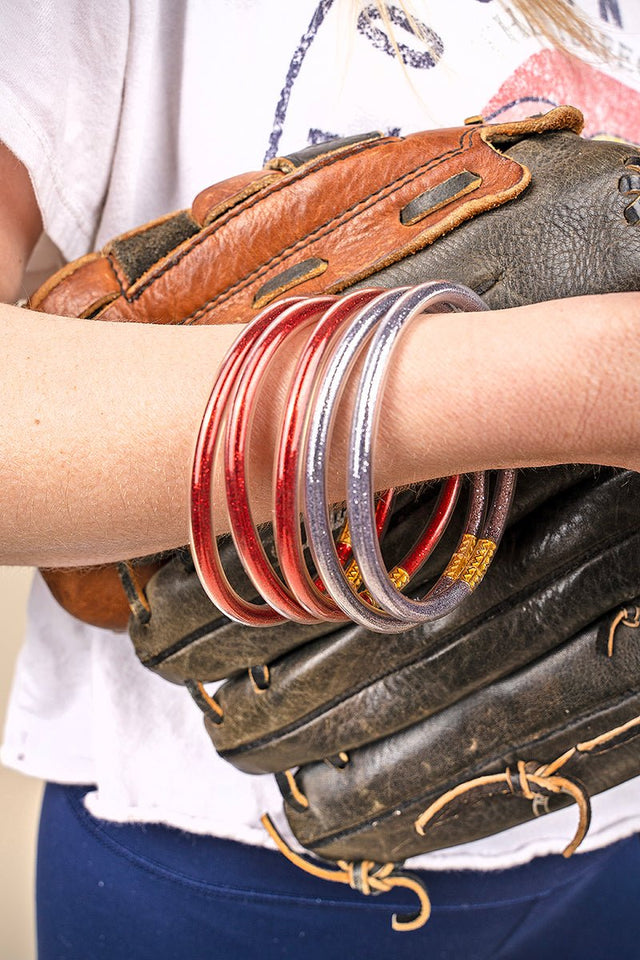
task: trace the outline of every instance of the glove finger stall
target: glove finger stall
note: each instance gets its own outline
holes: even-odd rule
[[[517,769],[519,761],[539,768],[573,751],[561,769],[566,778],[577,779],[590,796],[636,775],[640,724],[640,650],[638,630],[622,624],[617,628],[613,656],[608,657],[601,638],[608,633],[613,618],[607,615],[546,656],[484,690],[399,733],[353,752],[343,770],[321,762],[301,768],[296,775],[297,789],[307,806],[296,809],[289,798],[285,804],[288,821],[300,843],[323,857],[397,862],[416,854],[478,839],[525,821],[540,812],[530,800],[498,788],[487,795],[471,791],[449,806],[420,836],[414,826],[416,819],[446,792],[478,777]],[[568,797],[552,797],[549,809],[566,804]]]
[[[351,625],[271,663],[269,688],[258,693],[245,675],[224,684],[215,695],[226,716],[223,725],[206,724],[219,753],[242,770],[256,773],[281,770],[343,752],[389,734],[430,715],[547,652],[594,620],[604,610],[612,609],[638,589],[634,560],[640,555],[640,517],[633,501],[640,493],[640,476],[622,472],[602,482],[585,482],[521,520],[506,537],[488,580],[460,609],[433,624],[422,625],[406,633],[384,637]]]

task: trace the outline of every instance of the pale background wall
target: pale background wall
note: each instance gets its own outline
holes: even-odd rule
[[[33,913],[33,887],[36,829],[42,786],[39,781],[26,777],[0,766],[0,959],[5,960],[35,960]],[[0,567],[0,714],[3,723],[13,667],[19,648],[24,627],[26,599],[32,574],[30,569]]]
[[[42,786],[39,781],[18,774],[0,765],[0,960],[35,960],[33,913],[33,893],[35,842]],[[26,600],[32,576],[31,569],[0,567],[0,729],[3,725],[13,668],[24,630]],[[28,296],[63,263],[59,252],[44,234],[38,242],[28,265],[25,276],[23,294]]]
[[[20,775],[0,765],[0,960],[35,960],[35,945],[33,911],[33,887],[36,832],[42,787],[40,781]],[[13,668],[24,630],[26,600],[33,572],[26,568],[0,567],[0,729],[3,725]],[[23,294],[28,296],[63,263],[60,253],[44,234],[38,242],[28,265],[25,276]]]

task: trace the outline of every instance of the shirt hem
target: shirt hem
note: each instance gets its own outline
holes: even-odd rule
[[[213,822],[209,818],[166,810],[153,806],[139,806],[115,807],[109,803],[108,816],[95,790],[85,796],[84,802],[89,813],[96,818],[119,823],[154,823],[200,835],[207,835],[271,849],[277,849],[262,826],[231,822],[220,816]],[[407,859],[406,864],[415,869],[460,871],[467,870],[501,870],[523,865],[538,857],[561,854],[567,843],[567,836],[546,835],[495,853],[470,852],[462,847],[415,856]],[[606,825],[587,836],[576,853],[592,852],[640,832],[640,815],[625,818]],[[283,816],[281,812],[272,816],[281,832],[288,834]],[[292,837],[288,836],[286,841],[295,849],[308,854]]]
[[[45,757],[31,753],[27,755],[4,743],[0,748],[0,764],[21,774],[40,780],[67,785],[90,785],[95,783],[95,777],[93,764],[90,758],[79,756],[75,758],[65,757],[65,773],[61,775],[59,769],[59,763],[53,763]]]

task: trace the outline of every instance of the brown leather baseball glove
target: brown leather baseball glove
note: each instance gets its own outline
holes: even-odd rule
[[[245,771],[277,773],[291,827],[302,844],[328,860],[344,861],[336,872],[368,893],[405,883],[396,865],[411,855],[494,833],[567,802],[578,803],[579,825],[571,852],[587,828],[590,796],[640,772],[640,650],[634,628],[640,624],[640,481],[637,474],[583,466],[523,471],[507,535],[486,581],[459,610],[441,620],[392,637],[334,624],[253,629],[230,622],[212,606],[199,584],[187,551],[104,569],[44,572],[54,593],[72,613],[90,622],[123,629],[127,622],[141,662],[173,681],[186,684],[205,713],[207,727],[220,754]],[[391,138],[372,134],[313,147],[202,191],[190,208],[132,231],[56,274],[31,300],[33,309],[97,319],[192,323],[244,322],[281,295],[342,291],[359,284],[394,286],[441,278],[466,283],[496,308],[567,296],[640,289],[640,155],[629,144],[583,141],[579,111],[564,106],[528,121],[490,126],[475,121],[458,128]],[[435,495],[430,486],[400,498],[385,546],[390,563],[430,508]],[[439,552],[421,573],[417,586],[429,582],[443,565]],[[222,549],[232,574],[238,563],[229,542]],[[231,677],[213,698],[203,684]],[[455,523],[440,548],[450,552]]]

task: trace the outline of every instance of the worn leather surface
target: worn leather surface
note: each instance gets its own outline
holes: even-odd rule
[[[560,129],[581,130],[581,115],[570,108],[558,108],[542,118],[502,125],[480,125],[411,134],[403,138],[365,135],[304,151],[293,157],[276,158],[260,173],[242,176],[204,190],[190,209],[117,237],[101,252],[65,268],[34,295],[31,306],[49,312],[106,319],[165,323],[246,322],[264,305],[263,286],[278,290],[277,277],[310,258],[325,263],[324,272],[294,286],[298,294],[341,290],[420,249],[469,218],[500,205],[521,194],[531,179],[527,169],[491,144]],[[428,190],[433,199],[418,218],[402,223],[401,211]],[[465,169],[473,174],[472,182],[461,188],[450,180]],[[137,256],[135,246],[156,249],[155,259]],[[158,241],[166,235],[166,250]]]
[[[421,837],[414,828],[415,819],[442,794],[468,779],[516,767],[519,759],[535,767],[550,762],[583,741],[605,736],[610,730],[640,717],[640,630],[617,625],[612,657],[607,657],[606,642],[613,618],[622,607],[640,603],[640,474],[609,469],[575,468],[575,472],[525,471],[512,522],[484,585],[458,610],[439,621],[396,636],[380,636],[353,625],[307,643],[269,662],[269,687],[258,690],[241,672],[215,692],[224,716],[222,723],[204,720],[215,745],[228,760],[248,772],[293,771],[296,793],[281,779],[287,819],[300,843],[327,859],[392,861],[492,834],[534,817],[533,804],[502,789],[471,793],[445,809]],[[613,746],[574,756],[562,773],[579,779],[591,796],[640,772],[636,728]],[[558,483],[542,503],[530,494],[546,481]],[[549,802],[551,811],[569,801],[560,795]]]
[[[636,150],[625,144],[580,139],[581,114],[565,106],[540,117],[511,124],[477,125],[412,134],[403,138],[366,135],[315,147],[294,156],[274,159],[263,171],[242,174],[203,190],[189,210],[168,215],[114,239],[99,253],[91,254],[61,269],[32,298],[30,307],[53,313],[113,320],[166,323],[247,322],[269,301],[292,290],[299,294],[342,291],[363,281],[393,286],[443,278],[465,283],[482,295],[493,308],[585,293],[637,289],[639,238],[629,209],[636,196],[632,182],[640,164]]]
[[[349,763],[340,771],[321,762],[303,768],[295,778],[309,805],[302,813],[286,803],[287,819],[300,842],[323,857],[398,861],[419,852],[437,849],[493,834],[534,817],[531,801],[497,791],[488,797],[470,793],[466,801],[453,806],[420,837],[412,824],[431,802],[456,785],[477,776],[515,767],[519,760],[543,763],[556,759],[575,744],[597,737],[640,716],[640,648],[637,629],[618,627],[614,655],[608,659],[600,642],[612,618],[605,616],[544,657],[401,732],[351,753]],[[604,752],[579,755],[566,766],[565,773],[579,779],[591,796],[637,774],[640,768],[637,736]],[[550,810],[568,801],[562,797],[551,801]]]
[[[221,614],[208,598],[199,582],[188,553],[180,552],[151,578],[146,590],[152,612],[149,619],[130,618],[129,631],[141,662],[167,679],[177,682],[191,680],[210,681],[227,678],[254,665],[273,663],[277,657],[316,638],[346,632],[339,624],[303,625],[292,623],[257,629],[236,624]],[[515,523],[542,503],[594,478],[594,467],[569,465],[521,473],[509,522]],[[384,542],[385,557],[390,565],[406,550],[407,542],[415,537],[416,526],[428,515],[437,497],[439,485],[426,486],[419,494],[408,490],[398,496],[389,533]],[[465,508],[462,502],[437,551],[428,561],[416,582],[423,583],[440,574],[457,543]],[[257,596],[240,572],[238,559],[230,538],[220,540],[221,557],[230,580],[250,598],[257,600]],[[264,542],[268,553],[276,560],[269,534],[265,531]],[[362,632],[361,628],[346,628],[349,634]]]
[[[531,170],[531,186],[514,202],[465,224],[463,230],[453,231],[407,261],[396,263],[375,278],[386,287],[416,282],[413,278],[458,280],[473,288],[494,309],[597,292],[602,293],[638,289],[638,231],[628,209],[637,196],[630,188],[629,174],[640,172],[639,151],[626,144],[598,141],[585,141],[568,131],[547,135],[543,142],[529,137],[507,148],[508,155]]]
[[[640,588],[637,561],[640,556],[640,474],[624,473],[601,479],[589,479],[549,501],[511,527],[500,548],[487,583],[456,610],[440,620],[397,635],[380,635],[352,625],[270,663],[270,686],[257,695],[246,674],[226,683],[215,697],[224,711],[224,723],[207,727],[217,749],[236,766],[254,773],[282,770],[353,749],[431,715],[544,654],[635,594]]]
[[[468,779],[516,767],[519,759],[536,768],[575,746],[640,717],[640,630],[617,626],[613,657],[606,656],[606,635],[619,608],[640,603],[640,474],[608,468],[570,466],[522,471],[508,531],[484,583],[461,608],[441,620],[395,636],[381,636],[354,625],[301,626],[293,624],[265,631],[241,627],[212,611],[188,562],[181,561],[180,576],[168,565],[150,582],[151,620],[146,624],[132,622],[131,633],[142,661],[173,681],[233,676],[215,692],[224,720],[205,709],[205,726],[221,755],[247,773],[294,771],[296,788],[309,804],[304,810],[282,780],[286,814],[299,842],[324,858],[391,861],[498,832],[534,816],[533,803],[504,789],[471,793],[445,809],[420,837],[413,822],[437,797]],[[613,746],[574,756],[562,773],[579,779],[591,796],[639,773],[640,761],[635,729]],[[405,492],[399,501],[387,554],[389,562],[436,499],[434,486]],[[432,580],[456,537],[455,527],[418,579]],[[268,664],[269,685],[259,690],[246,667]],[[225,559],[230,573],[237,575],[237,562],[230,553]],[[569,801],[562,796],[549,800],[550,811]]]

